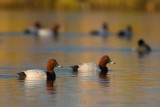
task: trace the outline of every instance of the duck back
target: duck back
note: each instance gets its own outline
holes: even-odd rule
[[[96,72],[100,72],[99,66],[96,65],[98,64],[92,63],[84,63],[80,65],[79,66],[78,70],[81,72],[93,72],[91,73]]]
[[[47,76],[46,77],[46,72],[42,71],[44,70],[35,69],[33,70],[28,70],[24,71],[25,74],[27,78],[46,78]]]

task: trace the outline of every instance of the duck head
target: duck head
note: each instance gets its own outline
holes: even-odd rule
[[[36,22],[34,23],[34,27],[36,27],[38,29],[42,28],[41,27],[41,26],[40,22]]]
[[[57,24],[56,24],[52,26],[52,30],[55,36],[57,36],[59,32],[58,31],[60,26]]]
[[[99,66],[102,67],[106,67],[106,66],[108,63],[115,64],[114,62],[110,60],[109,56],[105,55],[104,56],[103,55],[99,61]]]
[[[140,46],[143,46],[145,43],[143,39],[140,39],[138,42],[139,47]]]
[[[131,32],[132,31],[132,27],[131,26],[127,26],[127,30]]]
[[[102,28],[104,29],[108,29],[108,27],[107,23],[103,23]]]
[[[63,66],[59,65],[55,59],[49,59],[46,66],[47,66],[47,72],[53,72],[54,67],[61,67]]]

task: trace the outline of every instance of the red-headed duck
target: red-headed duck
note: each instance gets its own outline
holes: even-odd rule
[[[20,79],[25,79],[25,78],[29,79],[36,78],[40,79],[55,80],[56,79],[56,75],[54,71],[54,67],[63,67],[59,65],[55,59],[52,59],[48,60],[46,67],[46,72],[42,70],[37,69],[29,70],[24,71],[17,74],[20,76]]]
[[[123,30],[121,30],[118,32],[118,36],[121,37],[131,38],[132,34],[132,27],[131,26],[127,26],[127,28]]]
[[[101,57],[99,61],[99,64],[98,65],[94,63],[85,63],[78,65],[72,66],[70,67],[74,70],[72,71],[76,71],[86,73],[93,73],[96,74],[94,73],[98,74],[96,73],[103,74],[107,74],[108,73],[108,69],[106,65],[109,63],[114,64],[116,64],[114,62],[110,60],[109,56],[105,55]]]
[[[55,24],[50,28],[52,29],[42,29],[38,30],[38,36],[43,37],[58,37],[59,33],[59,28],[61,27],[57,24]]]

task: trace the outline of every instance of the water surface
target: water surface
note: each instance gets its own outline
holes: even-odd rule
[[[69,107],[91,107],[89,106],[96,107],[116,106],[125,107],[137,105],[141,107],[152,106],[159,106],[160,90],[160,69],[159,64],[160,58],[159,37],[160,15],[155,14],[133,13],[134,14],[126,13],[60,13],[37,13],[36,17],[32,12],[27,14],[19,12],[11,13],[6,14],[2,12],[0,18],[2,26],[3,25],[9,26],[12,28],[3,27],[0,39],[0,98],[1,106],[25,106],[23,107],[34,106],[40,107],[49,106],[60,107],[64,106]],[[63,29],[58,40],[52,39],[43,39],[41,38],[37,39],[32,36],[27,36],[22,33],[22,30],[28,25],[33,23],[27,23],[33,18],[38,20],[38,15],[43,17],[39,20],[43,22],[44,26],[49,26],[52,18],[54,23],[56,21],[62,23]],[[117,63],[114,65],[108,65],[109,71],[108,75],[102,77],[98,76],[80,76],[77,74],[72,72],[68,66],[85,62],[91,62],[98,63],[100,57],[105,54],[109,55],[112,60]],[[56,68],[55,71],[57,75],[57,78],[55,82],[42,80],[19,80],[16,73],[28,69],[37,68],[45,70],[47,60],[51,58],[55,58],[59,64],[64,65],[64,68],[60,69]],[[90,30],[98,28],[103,21],[108,21],[110,27],[110,31],[114,33],[118,31],[118,29],[123,28],[129,23],[129,24],[133,25],[134,31],[134,37],[129,41],[125,39],[120,39],[115,36],[111,36],[105,39],[98,37],[93,37],[88,34]],[[148,55],[141,57],[134,51],[137,45],[137,40],[140,38],[144,38],[148,44],[152,47],[153,51]],[[97,22],[97,20],[101,20],[101,22]]]

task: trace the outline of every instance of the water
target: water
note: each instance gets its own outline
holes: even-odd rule
[[[159,34],[160,20],[159,22],[160,15],[156,14],[132,13],[100,13],[96,12],[92,13],[54,13],[47,12],[37,13],[33,12],[25,14],[22,12],[8,13],[2,12],[0,19],[3,27],[0,39],[0,98],[1,106],[9,106],[40,107],[49,106],[60,107],[64,106],[69,107],[88,107],[90,106],[95,107],[118,106],[122,107],[129,106],[135,106],[135,104],[140,107],[145,106],[159,106],[160,88],[159,84],[160,78],[160,66],[159,68],[160,55],[159,40],[160,42]],[[21,32],[27,25],[32,24],[30,21],[33,17],[35,21],[39,16],[43,16],[39,20],[43,21],[44,26],[50,26],[49,20],[53,19],[52,22],[59,21],[63,25],[62,31],[58,40],[50,39],[41,39],[43,38],[35,39],[34,37],[25,35]],[[108,65],[109,71],[108,75],[103,77],[95,76],[90,76],[86,77],[73,73],[69,66],[72,65],[84,62],[91,62],[98,63],[99,58],[105,54],[109,55],[111,59],[117,64],[113,65]],[[64,65],[64,68],[60,69],[56,68],[55,70],[57,77],[56,81],[53,84],[52,81],[36,80],[19,80],[16,74],[18,72],[29,69],[37,68],[45,70],[46,63],[49,58],[55,58],[59,64]],[[88,35],[89,30],[95,29],[99,27],[104,20],[109,22],[111,32],[115,33],[118,29],[123,28],[130,23],[134,29],[134,36],[130,41],[112,36],[105,39]],[[153,49],[152,53],[143,57],[139,57],[137,53],[133,50],[137,47],[137,40],[143,37],[146,41]],[[11,20],[9,25],[6,24],[9,19]],[[103,20],[98,22],[99,19]]]

